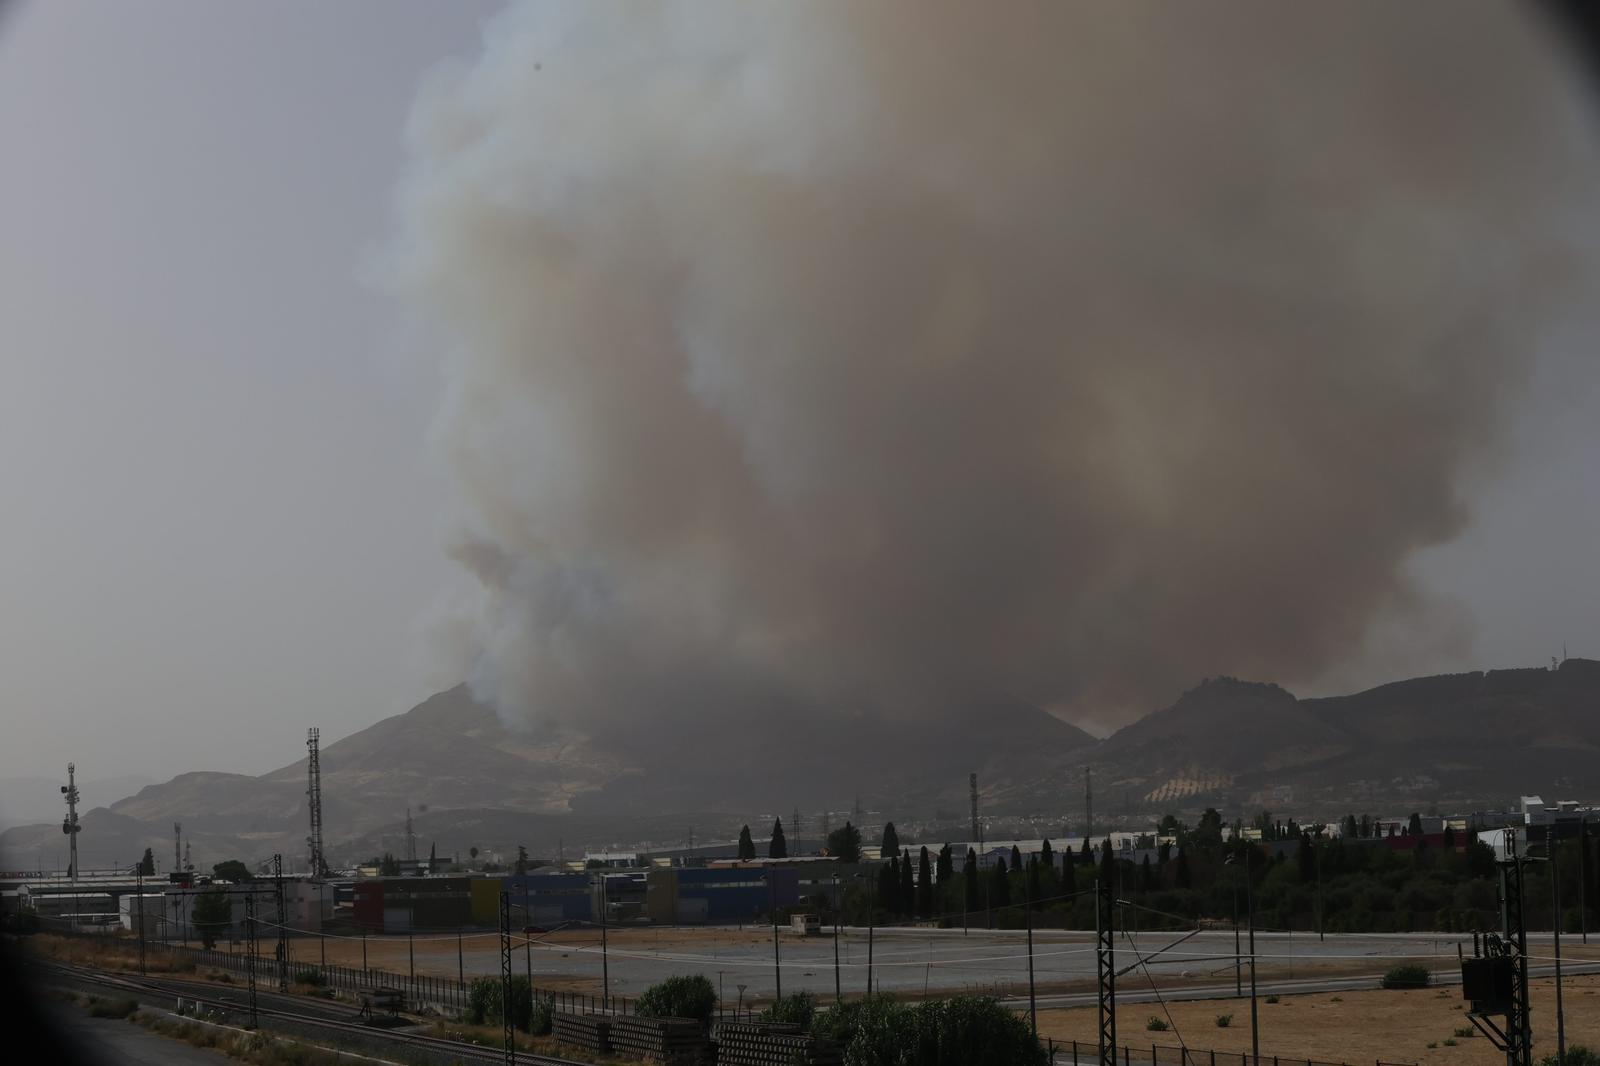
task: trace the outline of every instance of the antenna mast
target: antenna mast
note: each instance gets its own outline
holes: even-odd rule
[[[318,727],[310,727],[307,732],[308,764],[308,785],[307,789],[310,833],[307,839],[310,851],[310,865],[312,876],[316,878],[324,878],[329,870],[324,855],[320,774],[319,745],[320,731]],[[410,830],[408,809],[408,836]]]
[[[1086,823],[1085,840],[1092,840],[1094,833],[1092,787],[1092,771],[1086,767],[1085,771],[1086,793]]]
[[[177,872],[182,870],[182,849],[181,826],[181,822],[174,822],[174,858],[173,871]]]
[[[416,839],[414,831],[410,807],[408,805],[406,809],[405,831],[406,841],[406,858],[412,862],[416,862]]]
[[[75,764],[68,763],[69,781],[66,786],[61,786],[60,792],[64,795],[68,813],[63,822],[62,831],[69,836],[69,873],[72,883],[76,907],[76,886],[79,868],[77,852],[77,835],[81,830],[76,809],[79,793],[75,785]]]
[[[969,776],[971,823],[971,840],[978,842],[981,850],[982,832],[979,816],[978,801],[979,803],[978,780],[977,772],[971,772]]]

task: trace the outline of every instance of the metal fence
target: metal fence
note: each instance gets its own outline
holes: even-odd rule
[[[1254,1060],[1250,1052],[1222,1051],[1160,1045],[1135,1045],[1125,1044],[1115,1049],[1115,1058],[1126,1066],[1366,1066],[1365,1059],[1358,1063],[1334,1062],[1306,1057],[1263,1054]],[[1050,1062],[1065,1065],[1099,1061],[1098,1045],[1091,1042],[1067,1041],[1057,1042],[1052,1039],[1049,1043]],[[1373,1066],[1417,1066],[1413,1063],[1399,1063],[1373,1059]]]

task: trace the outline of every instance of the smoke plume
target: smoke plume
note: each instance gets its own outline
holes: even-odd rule
[[[1223,673],[1291,681],[1312,678],[1357,653],[1375,620],[1429,607],[1404,574],[1414,552],[1453,537],[1470,518],[1463,479],[1494,450],[1541,340],[1594,286],[1570,236],[1596,202],[1589,122],[1538,27],[1505,5],[1062,4],[879,3],[534,5],[513,8],[487,27],[481,59],[432,77],[414,111],[395,262],[400,291],[438,331],[448,397],[436,428],[464,507],[455,553],[480,588],[461,638],[474,688],[513,717],[572,723],[646,742],[689,724],[807,711],[927,715],[977,697],[1002,696],[1104,720],[1161,704],[1199,677]]]

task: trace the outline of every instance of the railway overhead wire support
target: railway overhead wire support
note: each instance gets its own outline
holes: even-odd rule
[[[1096,914],[1098,993],[1098,1062],[1103,1066],[1117,1066],[1117,1037],[1116,1030],[1114,922],[1115,912],[1115,898],[1112,884],[1106,879],[1096,879]]]
[[[258,947],[257,924],[255,898],[253,889],[245,895],[246,966],[251,1029],[258,1028],[258,1013],[256,967]]]
[[[288,959],[287,916],[282,868],[282,853],[275,853],[273,857],[274,875],[274,886],[278,935],[278,942],[276,950],[280,991],[288,991]]]
[[[500,910],[500,963],[504,1058],[508,1066],[514,1066],[516,1058],[513,1018],[512,977],[511,905],[509,892],[502,891],[499,898]]]

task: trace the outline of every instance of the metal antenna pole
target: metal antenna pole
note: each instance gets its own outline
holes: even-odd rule
[[[867,996],[871,996],[873,992],[873,955],[875,920],[875,914],[877,902],[877,878],[873,877],[871,888],[871,902],[869,908],[869,918],[868,927],[869,931],[867,971]]]
[[[76,811],[76,805],[80,797],[75,784],[75,763],[68,763],[69,783],[59,789],[65,798],[68,812],[63,822],[63,833],[69,837],[69,874],[73,896],[75,914],[77,909],[78,856],[77,851],[77,835],[81,829]]]
[[[1587,878],[1589,862],[1586,828],[1586,813],[1580,816],[1579,855],[1580,925],[1583,944],[1587,945],[1588,939],[1587,918],[1589,899],[1587,887]]]
[[[502,1003],[504,1060],[508,1064],[515,1064],[516,1058],[512,1002],[511,906],[509,892],[502,891],[499,895],[500,913],[500,964]]]
[[[1239,865],[1234,863],[1234,874],[1232,881],[1233,928],[1235,944],[1234,960],[1235,978],[1235,997],[1242,997],[1242,959],[1238,907]]]
[[[312,876],[319,879],[327,876],[328,868],[324,855],[323,836],[323,815],[320,784],[319,727],[310,727],[307,732],[308,766],[308,785],[307,789],[309,820],[309,834],[307,840],[310,852],[310,864]]]
[[[258,948],[257,923],[254,890],[252,885],[247,890],[245,901],[245,918],[247,954],[246,963],[250,1017],[250,1028],[258,1028],[256,967]]]
[[[1098,990],[1098,1061],[1101,1066],[1117,1066],[1115,999],[1114,897],[1110,881],[1096,878],[1096,915]]]
[[[602,1007],[609,1011],[609,976],[608,953],[608,912],[609,908],[608,885],[605,873],[601,871],[600,876],[603,983]]]

